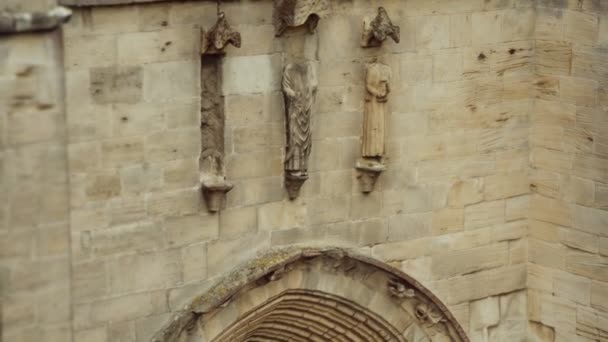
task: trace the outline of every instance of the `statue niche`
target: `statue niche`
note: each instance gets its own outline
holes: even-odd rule
[[[390,66],[377,62],[366,65],[366,89],[363,126],[361,155],[362,157],[357,163],[356,167],[361,173],[360,178],[363,192],[367,193],[372,191],[376,180],[379,175],[385,168],[382,162],[385,150],[385,132],[388,96],[390,92],[390,87],[391,71]]]
[[[329,7],[329,0],[275,0],[274,5],[275,9],[274,16],[275,36],[281,36],[288,27],[294,27],[304,25],[306,25],[310,33],[313,33],[316,28],[321,15],[328,11]]]
[[[284,166],[285,172],[285,183],[290,199],[294,199],[298,196],[300,187],[308,177],[308,160],[311,150],[312,141],[311,134],[311,109],[314,102],[317,89],[317,81],[315,64],[311,61],[303,63],[294,63],[286,65],[283,75],[282,86],[285,99],[287,142]]]

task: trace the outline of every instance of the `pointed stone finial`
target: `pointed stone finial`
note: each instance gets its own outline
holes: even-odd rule
[[[201,54],[217,54],[222,53],[224,48],[229,44],[230,44],[240,49],[241,43],[241,37],[240,33],[232,29],[227,20],[223,12],[218,12],[218,20],[214,26],[210,30],[206,32],[202,29],[201,36]]]
[[[369,18],[364,18],[363,27],[363,32],[361,42],[361,47],[377,47],[382,45],[383,41],[390,37],[398,44],[400,40],[400,30],[399,26],[393,25],[386,11],[383,7],[379,7],[377,16],[372,20]]]

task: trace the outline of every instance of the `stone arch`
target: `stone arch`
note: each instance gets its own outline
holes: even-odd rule
[[[449,311],[432,293],[408,275],[375,259],[338,248],[309,248],[289,247],[265,253],[233,271],[204,294],[195,299],[154,336],[153,341],[162,342],[195,342],[322,341],[388,341],[405,342],[440,341],[469,342],[468,337]]]

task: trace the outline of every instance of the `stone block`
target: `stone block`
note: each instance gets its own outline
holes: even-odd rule
[[[220,214],[219,224],[220,228],[220,237],[225,238],[232,238],[247,235],[256,231],[257,231],[257,212],[255,207],[245,207],[241,208],[236,208],[223,210]]]
[[[566,250],[561,246],[556,244],[552,244],[534,239],[530,239],[528,243],[529,245],[529,261],[536,264],[562,270],[565,268],[565,258]]]
[[[447,303],[451,305],[473,300],[506,293],[526,288],[526,265],[517,265],[483,271],[460,277],[451,278],[449,282],[449,293]]]
[[[431,225],[432,215],[428,213],[419,213],[415,214],[403,214],[392,216],[388,218],[388,233],[389,241],[395,241],[419,239],[420,238],[430,236],[431,232]]]
[[[181,190],[161,193],[153,193],[146,196],[146,206],[148,214],[154,216],[162,216],[164,217],[179,216],[194,214],[199,212],[202,206],[202,197],[199,188]]]
[[[207,276],[207,243],[199,243],[182,248],[181,255],[181,265],[183,282],[187,283],[205,280]]]
[[[501,28],[502,24],[502,12],[498,11],[490,11],[486,12],[478,12],[472,14],[472,43],[474,46],[481,45],[499,43],[502,36],[502,32]]]
[[[576,77],[591,79],[604,83],[608,82],[608,62],[605,61],[608,59],[608,53],[605,49],[585,47],[578,47],[573,49],[572,70],[572,75]]]
[[[75,331],[73,337],[74,341],[81,342],[103,342],[107,341],[108,335],[106,327],[101,326],[103,327],[99,327],[85,330]]]
[[[598,81],[580,78],[566,77],[562,77],[559,84],[561,97],[564,102],[574,104],[580,106],[584,106],[591,107],[596,105],[597,101]]]
[[[537,72],[544,74],[562,75],[566,76],[570,75],[572,62],[572,47],[570,43],[538,40],[536,48],[537,54]]]
[[[182,281],[181,262],[180,250],[166,250],[158,252],[134,255],[127,255],[111,260],[108,265],[108,270],[110,289],[111,294],[122,294],[120,293],[157,289],[162,289],[175,286]]]
[[[96,67],[90,69],[90,87],[91,97],[95,103],[101,104],[120,103],[134,103],[139,102],[142,98],[142,92],[143,78],[142,67],[138,66],[112,66],[110,67]]]
[[[139,31],[146,31],[162,29],[163,27],[167,27],[169,24],[169,18],[170,4],[160,3],[155,4],[149,4],[138,8],[138,27]]]
[[[433,82],[447,82],[460,80],[462,78],[463,68],[463,56],[461,52],[455,52],[451,53],[447,53],[437,54],[433,56]]]
[[[261,55],[259,56],[244,56],[225,58],[222,67],[222,81],[223,93],[228,95],[237,94],[262,93],[269,93],[280,89],[281,71],[279,67],[280,64],[278,55]]]
[[[400,269],[407,274],[412,277],[423,283],[425,283],[431,279],[431,257],[421,257],[419,258],[404,260],[401,264]]]
[[[168,62],[143,64],[143,98],[148,102],[160,102],[164,103],[171,102],[192,103],[200,97],[200,86],[199,82],[200,74],[200,63],[196,60],[189,60],[185,61],[172,61]]]
[[[575,42],[579,44],[592,45],[596,44],[598,37],[599,22],[597,16],[593,14],[575,11],[566,11],[564,14],[564,23],[565,27],[564,36],[568,41]]]
[[[560,242],[568,247],[592,253],[598,253],[598,243],[599,241],[597,235],[588,234],[583,232],[568,228],[558,228],[558,235]]]
[[[144,32],[138,32],[122,34],[117,37],[118,52],[117,57],[118,64],[123,65],[138,65],[148,63],[190,60],[197,59],[199,45],[197,40],[200,39],[200,29],[187,26],[181,26],[173,29],[165,29],[156,31]],[[134,54],[132,49],[137,49],[138,53]]]
[[[500,317],[499,297],[490,297],[479,300],[473,301],[470,304],[470,318],[469,327],[473,330],[479,330],[488,329],[489,327],[499,325]]]
[[[398,260],[399,261],[417,258],[430,255],[431,238],[422,238],[413,240],[397,242],[392,242],[383,244],[379,244],[372,247],[372,256],[380,259],[386,262]]]
[[[606,15],[601,15],[599,21],[599,22],[598,45],[603,48],[607,48],[608,46],[608,16]]]
[[[437,49],[448,48],[450,45],[450,17],[445,15],[436,15],[432,16],[422,16],[416,18],[416,43],[418,49]]]
[[[257,210],[258,229],[263,230],[275,230],[305,227],[307,222],[307,207],[301,203],[291,202],[275,202],[262,205]]]
[[[249,258],[259,251],[269,247],[270,240],[267,232],[261,232],[256,234],[247,236],[242,236],[236,239],[230,240],[220,240],[207,244],[208,277],[213,277],[229,271],[239,263]]]
[[[166,240],[169,246],[182,246],[215,239],[219,236],[219,219],[218,215],[204,215],[197,214],[191,215],[177,217],[166,218],[163,224]]]
[[[101,144],[101,158],[103,167],[114,168],[134,163],[140,163],[144,161],[144,144],[143,139],[138,137],[139,138],[130,138],[114,139],[106,141]]]
[[[464,230],[464,209],[458,209],[446,208],[440,210],[433,213],[432,218],[431,231],[432,235],[439,235],[450,234]]]
[[[150,132],[161,130],[165,128],[166,113],[163,107],[157,104],[141,103],[135,104],[117,104],[113,106],[111,116],[111,128],[113,136],[132,136],[148,134]]]
[[[65,66],[67,70],[85,70],[94,67],[110,67],[116,63],[117,59],[117,54],[116,37],[112,35],[75,35],[65,40]]]
[[[342,243],[346,243],[358,246],[367,246],[376,244],[386,242],[388,235],[388,227],[385,220],[381,219],[371,219],[349,223],[340,223],[332,224],[327,226],[327,239],[330,241],[336,241]]]
[[[91,19],[92,29],[96,33],[107,34],[122,33],[136,31],[138,30],[138,7],[129,7],[123,8],[107,6],[108,7],[100,6],[92,9],[91,14]]]
[[[553,41],[558,41],[562,39],[564,30],[563,12],[558,9],[537,7],[535,34],[535,37],[540,40]]]
[[[605,227],[608,227],[608,211],[600,209],[587,207],[578,205],[574,205],[572,208],[572,227],[583,231],[589,233],[604,236],[608,236],[608,232]]]
[[[506,221],[513,221],[517,220],[526,219],[529,217],[530,196],[526,195],[522,196],[510,198],[506,200],[505,217]]]
[[[475,179],[459,180],[452,184],[448,197],[448,203],[450,207],[461,208],[468,205],[478,203],[482,201],[484,192],[483,185],[483,179],[479,178],[473,178]]]
[[[574,252],[566,254],[566,271],[588,278],[599,281],[608,282],[608,258],[597,255],[595,255],[584,253],[575,253]]]
[[[487,201],[513,197],[529,193],[529,181],[527,172],[521,171],[519,172],[513,172],[505,174],[496,174],[484,178],[484,199]]]
[[[86,178],[85,192],[88,199],[93,200],[98,200],[109,199],[120,195],[121,189],[120,177],[116,171],[107,171],[105,172],[88,174]]]
[[[77,263],[72,266],[72,295],[76,303],[85,302],[94,299],[100,298],[106,294],[108,290],[106,264],[102,261],[91,261],[93,262]]]
[[[605,158],[594,156],[579,154],[577,154],[574,158],[572,166],[572,173],[580,177],[593,180],[597,182],[601,182],[605,181],[605,176],[608,171],[608,163]]]
[[[271,239],[270,241],[272,246],[281,246],[293,244],[301,244],[305,243],[314,244],[326,243],[330,241],[327,234],[327,228],[326,224],[321,226],[315,226],[304,228],[295,228],[286,230],[274,231],[271,234]],[[346,237],[333,235],[332,238],[339,240],[337,241],[333,241],[329,244],[343,243],[342,239]]]
[[[472,23],[471,14],[456,14],[450,16],[450,47],[461,47],[470,46],[472,41]]]
[[[199,185],[199,167],[198,158],[189,158],[187,159],[176,160],[163,164],[163,188],[167,190],[172,189],[188,187],[194,187]]]
[[[591,306],[599,309],[604,310],[608,309],[608,284],[605,282],[601,282],[593,281],[591,284]]]
[[[156,132],[148,135],[145,139],[145,153],[146,161],[157,162],[188,158],[198,157],[201,148],[200,137],[200,132],[198,128],[185,128],[179,129]]]
[[[262,152],[254,152],[242,154],[229,154],[225,160],[228,179],[245,179],[274,176],[281,176],[283,169],[283,159],[280,153],[269,153],[269,151]],[[274,151],[278,152],[279,148],[275,148]]]
[[[502,41],[507,41],[528,40],[534,38],[535,29],[536,13],[535,8],[523,8],[510,9],[502,12],[502,28],[501,26]]]
[[[144,292],[142,293],[132,294],[105,300],[92,303],[79,305],[75,308],[75,312],[79,317],[75,328],[92,326],[110,321],[126,321],[132,319],[166,311],[166,302],[159,301],[160,292]]]
[[[432,255],[432,273],[434,279],[442,279],[451,277],[464,275],[502,266],[507,264],[509,260],[509,256],[508,243],[500,243],[476,248],[446,252]]]
[[[533,195],[530,202],[530,217],[537,220],[553,223],[564,226],[569,226],[571,221],[571,211],[570,206],[562,201],[538,195]]]
[[[505,222],[505,200],[497,200],[499,201],[485,202],[468,206],[465,209],[464,224],[465,230],[470,230],[477,229],[494,225]]]
[[[119,254],[136,251],[148,251],[157,249],[164,246],[163,233],[160,225],[155,223],[149,223],[144,222],[130,225],[116,226],[101,230],[95,230],[90,233],[91,242],[91,247],[96,254],[100,256]]]
[[[561,271],[559,271],[554,274],[554,295],[561,297],[582,305],[589,306],[590,304],[590,294],[591,280],[587,279],[587,278],[574,275]]]

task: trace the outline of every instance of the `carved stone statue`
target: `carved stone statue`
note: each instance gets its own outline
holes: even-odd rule
[[[285,67],[283,75],[282,86],[285,97],[286,111],[287,135],[287,143],[285,161],[284,165],[286,178],[285,183],[290,199],[294,199],[298,196],[300,187],[308,177],[308,158],[310,154],[312,141],[311,136],[311,108],[314,102],[317,88],[317,80],[315,64],[311,62],[289,64]]]
[[[387,37],[391,37],[398,44],[400,40],[400,28],[392,23],[386,11],[383,7],[379,7],[377,16],[372,20],[369,18],[364,18],[363,27],[363,32],[361,42],[361,47],[379,47]]]
[[[300,26],[306,24],[310,33],[313,33],[317,25],[321,15],[325,13],[329,8],[329,0],[275,0],[275,11],[274,15],[275,35],[279,36],[283,34],[287,27],[291,27]]]
[[[214,26],[207,32],[201,32],[201,54],[216,54],[222,52],[226,45],[231,44],[238,48],[241,46],[241,36],[239,32],[233,30],[229,24],[223,12],[218,12],[218,20]]]
[[[366,65],[366,89],[363,126],[362,139],[362,158],[357,164],[357,169],[362,172],[361,177],[362,191],[366,193],[372,191],[377,177],[385,168],[381,161],[384,155],[385,141],[385,122],[386,118],[388,97],[390,90],[391,69],[387,65],[377,62]]]

